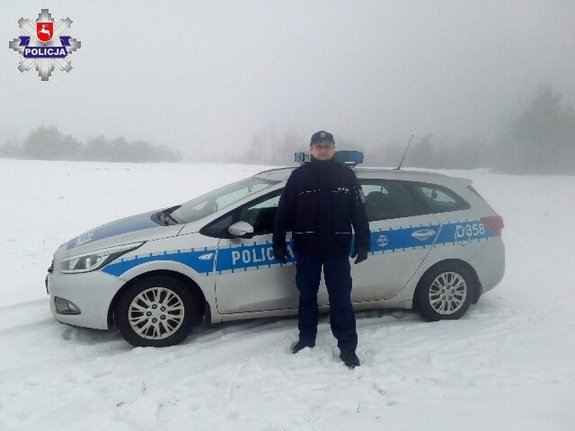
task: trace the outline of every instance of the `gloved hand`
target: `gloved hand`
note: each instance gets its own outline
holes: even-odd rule
[[[351,254],[351,258],[356,258],[353,264],[357,264],[366,260],[368,256],[368,251],[364,249],[354,249],[353,253]]]
[[[289,252],[286,246],[282,246],[284,247],[275,247],[273,248],[273,252],[275,259],[279,261],[280,263],[285,264],[287,263],[289,258],[291,257]]]

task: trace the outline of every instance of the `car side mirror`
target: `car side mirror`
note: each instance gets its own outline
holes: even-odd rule
[[[235,237],[250,238],[254,236],[254,227],[250,224],[244,221],[239,221],[234,223],[228,227],[228,232]]]

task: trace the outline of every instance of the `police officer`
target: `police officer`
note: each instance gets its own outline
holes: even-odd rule
[[[353,226],[355,238],[352,256],[356,264],[367,259],[370,233],[364,205],[364,197],[353,171],[348,167],[334,161],[335,145],[333,135],[325,131],[319,131],[312,135],[310,145],[310,162],[302,164],[292,172],[282,193],[274,222],[273,247],[275,258],[285,264],[290,254],[286,246],[286,231],[291,230],[296,259],[296,284],[299,291],[298,323],[299,339],[292,347],[292,352],[296,353],[306,347],[314,348],[318,321],[317,293],[319,288],[322,266],[330,302],[330,322],[333,335],[337,338],[342,361],[350,368],[361,365],[356,353],[357,343],[356,321],[350,298],[352,287],[349,257]]]

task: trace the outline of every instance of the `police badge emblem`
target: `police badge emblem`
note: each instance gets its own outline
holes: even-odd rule
[[[72,69],[71,62],[67,57],[81,47],[81,42],[71,37],[68,33],[72,22],[70,18],[62,19],[56,23],[47,9],[41,9],[39,16],[34,22],[28,19],[21,18],[18,22],[22,35],[9,42],[9,48],[21,54],[23,58],[17,68],[22,72],[35,68],[43,81],[47,81],[55,68],[68,72]]]

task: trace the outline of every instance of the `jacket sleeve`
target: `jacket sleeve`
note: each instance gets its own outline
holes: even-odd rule
[[[294,188],[291,174],[280,197],[279,203],[276,212],[274,221],[273,236],[272,240],[274,249],[286,247],[286,233],[291,227],[291,219],[293,214],[294,200]]]
[[[352,204],[352,224],[355,234],[355,240],[354,249],[361,249],[368,251],[370,250],[370,234],[369,225],[365,208],[365,198],[360,185],[354,173],[352,173],[353,177]]]

